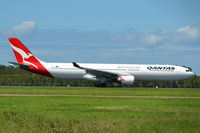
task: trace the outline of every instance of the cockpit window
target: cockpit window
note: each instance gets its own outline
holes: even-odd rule
[[[187,69],[186,72],[191,72],[191,70]]]

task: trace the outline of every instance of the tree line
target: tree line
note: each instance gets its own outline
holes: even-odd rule
[[[26,71],[18,68],[14,68],[9,66],[0,65],[0,85],[3,86],[62,86],[81,87],[94,87],[96,86],[96,82],[84,80],[66,80],[50,78],[39,75],[32,73]],[[172,82],[150,81],[135,81],[133,85],[127,87],[151,87],[170,88],[200,88],[200,77],[198,76],[194,76],[193,78],[176,82]],[[120,87],[120,84],[118,83],[108,83],[107,86],[110,87]]]

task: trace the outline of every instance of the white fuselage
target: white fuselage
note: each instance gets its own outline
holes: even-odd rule
[[[21,68],[34,73],[54,78],[67,79],[83,79],[95,81],[100,81],[103,87],[105,84],[105,82],[119,82],[123,84],[129,85],[133,85],[135,80],[150,81],[174,81],[181,80],[193,77],[195,74],[187,68],[179,66],[171,65],[150,65],[146,64],[142,65],[136,64],[99,64],[85,63],[77,64],[76,62],[68,63],[48,63],[41,61],[34,56],[23,44],[18,38],[8,38],[18,63],[14,62],[9,62],[13,66],[19,67]]]
[[[193,77],[195,74],[187,68],[179,66],[171,65],[152,65],[144,64],[146,65],[134,64],[102,64],[82,63],[78,63],[82,66],[88,68],[92,68],[92,69],[104,71],[114,73],[121,75],[122,74],[127,75],[131,75],[135,77],[135,80],[150,81],[173,81],[182,80]],[[86,75],[86,71],[78,68],[74,67],[72,63],[48,63],[42,62],[42,63],[45,67],[55,78],[68,79],[87,79],[83,76]]]

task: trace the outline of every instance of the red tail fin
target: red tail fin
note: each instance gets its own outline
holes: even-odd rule
[[[43,75],[47,76],[52,77],[52,76],[42,64],[42,62],[41,62],[26,48],[18,38],[9,38],[10,43],[16,57],[17,61],[19,64],[23,64],[30,65],[30,69],[29,71]]]
[[[11,46],[18,62],[18,63],[23,64],[25,64],[24,60],[29,58],[34,55],[21,43],[19,39],[15,38],[9,38],[9,40],[11,44]]]

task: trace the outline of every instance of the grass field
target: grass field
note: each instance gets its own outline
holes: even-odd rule
[[[200,89],[161,89],[139,88],[75,88],[53,87],[0,87],[0,132],[80,132],[143,132],[155,132],[198,133],[200,132]]]

